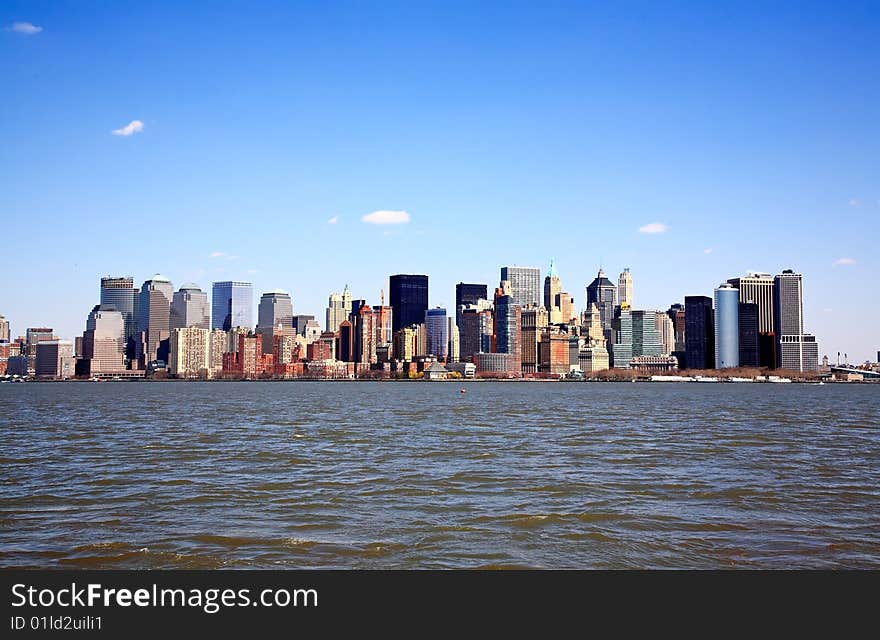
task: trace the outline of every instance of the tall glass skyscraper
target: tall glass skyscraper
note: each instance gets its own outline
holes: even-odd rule
[[[393,311],[392,316],[392,328],[395,333],[402,328],[423,323],[428,306],[428,275],[398,274],[390,276],[389,299]]]
[[[739,290],[728,283],[724,283],[714,290],[714,299],[715,305],[714,316],[715,356],[715,367],[719,369],[726,368],[734,368],[739,366]]]
[[[427,353],[435,356],[439,359],[446,359],[448,356],[448,327],[446,309],[438,307],[439,308],[430,309],[425,312],[426,337],[427,347]]]
[[[170,309],[173,296],[173,287],[171,281],[160,274],[156,274],[142,285],[138,301],[138,328],[140,332],[144,332],[144,339],[141,346],[144,363],[159,359],[159,344],[170,336]]]
[[[617,291],[617,287],[606,277],[604,271],[600,269],[595,279],[586,287],[587,299],[587,309],[591,304],[595,304],[599,311],[601,321],[607,340],[611,341],[611,334],[612,322],[614,318],[615,300]]]
[[[711,298],[704,296],[685,296],[685,357],[687,369],[715,369],[714,349],[714,317]]]
[[[170,329],[193,327],[205,329],[210,329],[209,307],[207,293],[203,292],[195,283],[185,283],[173,296],[171,306]]]
[[[480,299],[487,299],[487,285],[483,284],[470,284],[459,282],[456,286],[456,325],[461,326],[461,316],[464,306],[471,304],[475,304]]]
[[[235,327],[241,327],[249,329],[253,327],[252,315],[253,307],[253,292],[251,283],[230,281],[213,283],[212,300],[212,315],[211,324],[213,329],[229,330]]]

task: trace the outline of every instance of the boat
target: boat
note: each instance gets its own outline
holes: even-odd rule
[[[727,380],[730,382],[737,383],[751,383],[755,381],[751,378],[739,377],[731,377]]]
[[[792,382],[791,379],[777,376],[772,376],[772,375],[768,377],[768,382],[775,383],[788,383]]]
[[[698,376],[694,378],[696,382],[709,383],[718,383],[719,381],[720,380],[716,377],[708,377]]]

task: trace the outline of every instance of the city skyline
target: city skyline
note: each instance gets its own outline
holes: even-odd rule
[[[602,265],[612,281],[625,266],[633,271],[638,309],[664,309],[688,295],[711,295],[722,279],[792,267],[805,276],[804,314],[823,354],[848,353],[852,361],[874,359],[880,298],[873,294],[880,261],[871,239],[880,236],[880,190],[873,170],[880,134],[876,125],[880,88],[871,80],[880,56],[877,12],[867,5],[841,11],[819,5],[743,7],[734,12],[701,5],[618,7],[577,3],[543,7],[474,7],[453,17],[429,6],[326,7],[263,3],[212,13],[165,2],[115,12],[63,3],[11,1],[0,8],[0,69],[9,82],[0,109],[0,130],[9,151],[0,155],[0,206],[7,229],[0,307],[17,336],[27,327],[53,326],[62,337],[81,334],[99,274],[168,274],[175,283],[252,282],[255,295],[278,287],[291,292],[295,310],[321,316],[329,293],[346,284],[373,304],[390,273],[426,273],[432,278],[428,305],[453,311],[456,282],[496,283],[499,266],[539,266],[543,275],[553,257],[565,288],[583,309],[583,289]]]

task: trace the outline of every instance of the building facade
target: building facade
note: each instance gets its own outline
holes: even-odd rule
[[[424,322],[425,313],[428,309],[428,275],[398,274],[390,276],[389,301],[393,310],[392,317],[392,329],[395,334],[399,329]]]
[[[42,378],[65,379],[73,377],[75,372],[75,364],[73,344],[71,341],[53,339],[40,341],[36,344],[35,365],[35,375]]]
[[[631,273],[629,268],[625,268],[619,275],[618,284],[618,305],[623,306],[628,306],[632,308],[634,306],[633,299],[633,283]]]
[[[124,323],[124,337],[126,341],[133,340],[138,331],[138,320],[136,312],[138,293],[133,284],[133,278],[129,276],[118,277],[108,276],[101,278],[100,306],[106,309],[114,308],[123,315]]]
[[[715,369],[715,340],[713,303],[711,298],[704,296],[685,296],[685,320],[686,324],[685,337],[685,356],[687,369]]]
[[[253,289],[251,283],[233,281],[213,282],[212,293],[212,311],[211,328],[229,330],[236,327],[253,328]]]
[[[760,356],[759,306],[755,303],[750,303],[739,302],[739,367],[761,367]]]
[[[427,345],[427,355],[433,355],[439,360],[447,360],[449,355],[448,351],[449,331],[446,309],[439,307],[427,310],[424,317]]]
[[[539,268],[525,267],[515,267],[502,267],[500,271],[500,280],[510,282],[510,294],[515,305],[522,307],[530,304],[541,305],[541,281]]]
[[[168,339],[170,335],[170,309],[174,293],[171,281],[159,273],[142,284],[138,300],[138,328],[140,337],[137,353],[141,365],[161,359],[160,344]]]
[[[210,313],[207,293],[202,291],[195,283],[185,283],[178,291],[173,294],[170,311],[170,329],[190,327],[197,327],[203,329],[210,329]]]
[[[730,284],[724,283],[714,290],[714,314],[715,368],[721,369],[739,367],[739,291]]]

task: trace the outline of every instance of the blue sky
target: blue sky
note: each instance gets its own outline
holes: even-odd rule
[[[82,331],[102,274],[129,274],[139,282],[160,271],[177,285],[192,279],[208,291],[213,280],[246,279],[259,291],[280,287],[292,292],[296,312],[323,316],[328,294],[349,283],[355,296],[376,304],[389,273],[429,273],[431,304],[453,305],[456,281],[496,284],[503,264],[547,267],[553,257],[565,287],[582,307],[585,288],[601,262],[611,276],[631,267],[637,307],[662,308],[750,270],[804,272],[807,330],[818,335],[821,353],[849,352],[851,360],[873,359],[880,348],[877,244],[880,231],[880,8],[876,3],[490,3],[96,2],[27,0],[0,4],[0,217],[5,229],[0,307],[17,336],[28,326],[49,325],[69,339]],[[409,223],[381,225],[361,220],[373,211],[407,211]],[[136,120],[143,128],[128,135],[113,135]],[[638,231],[651,223],[663,225],[659,234]]]

